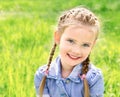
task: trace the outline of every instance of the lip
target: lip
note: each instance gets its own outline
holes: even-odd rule
[[[77,60],[81,58],[82,57],[77,57],[73,55],[67,54],[68,57],[73,60]]]

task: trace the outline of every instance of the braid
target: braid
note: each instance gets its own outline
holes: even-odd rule
[[[96,28],[96,32],[100,31],[99,30],[99,22],[96,16],[89,10],[85,8],[80,8],[82,7],[78,8],[75,8],[70,10],[66,12],[61,16],[60,17],[58,23],[58,30],[61,32],[63,32],[66,26],[68,26],[74,24],[84,24],[88,25],[93,26]]]
[[[86,74],[88,71],[88,67],[90,60],[89,59],[89,55],[85,61],[83,61],[82,66],[83,64],[82,70],[82,74]]]
[[[55,51],[57,45],[56,44],[55,42],[52,49],[52,51],[51,49],[49,60],[47,66],[48,64],[47,71],[48,71],[50,67],[51,62]],[[46,74],[42,79],[40,85],[40,90],[39,88],[40,93],[40,97],[42,97],[43,93],[46,80]]]
[[[90,25],[97,25],[98,24],[98,20],[96,16],[91,12],[88,10],[84,8],[77,8],[73,9],[65,13],[61,16],[59,20],[59,24],[57,25],[60,25],[66,23],[78,22],[81,23],[86,23]]]
[[[50,65],[55,51],[57,45],[58,44],[54,43],[52,50],[51,49],[49,60],[47,65],[48,65],[47,71],[48,70],[49,70]]]
[[[85,61],[83,61],[82,66],[83,64],[82,70],[82,74],[86,74],[87,73],[89,68],[88,68],[90,60],[89,59],[89,55]],[[88,83],[86,79],[87,78],[83,79],[84,87],[84,92],[85,90],[84,94],[84,97],[89,97],[89,88]]]

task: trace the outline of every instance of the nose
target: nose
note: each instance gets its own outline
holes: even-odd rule
[[[77,55],[82,55],[82,48],[79,47],[81,46],[76,45],[72,47],[72,52]]]

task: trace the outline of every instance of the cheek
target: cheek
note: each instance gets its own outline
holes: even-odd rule
[[[89,49],[84,50],[84,55],[86,55],[86,56],[90,54],[91,50],[91,48]]]
[[[61,42],[59,46],[60,52],[63,52],[64,53],[69,51],[70,47],[69,46],[64,43],[66,42]]]
[[[59,46],[60,52],[64,52],[67,51],[67,47],[65,45],[61,45]]]

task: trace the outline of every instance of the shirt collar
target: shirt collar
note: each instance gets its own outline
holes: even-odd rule
[[[51,64],[50,66],[49,73],[47,77],[50,78],[57,79],[61,80],[62,79],[61,76],[61,66],[60,57],[57,57]],[[76,65],[73,69],[73,70],[67,78],[68,79],[69,79],[75,82],[80,82],[80,79],[78,75],[81,74],[81,70],[82,66],[83,65],[80,64]]]
[[[58,79],[56,78],[61,77],[61,71],[60,58],[58,56],[50,65],[49,71],[48,78],[50,77],[51,78]]]

